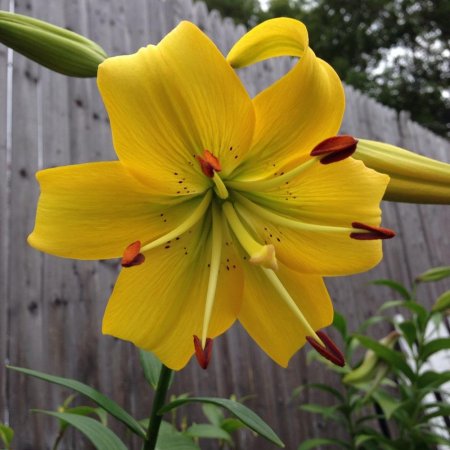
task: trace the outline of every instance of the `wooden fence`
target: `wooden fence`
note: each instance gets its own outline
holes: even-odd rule
[[[143,417],[148,413],[149,395],[140,373],[135,350],[132,345],[100,334],[100,321],[118,269],[116,261],[80,262],[43,255],[26,245],[26,237],[33,228],[38,189],[34,174],[39,168],[98,160],[110,160],[113,156],[108,119],[93,80],[71,79],[53,73],[0,46],[0,317],[0,361],[79,379],[104,391],[137,416]],[[217,341],[212,367],[205,372],[192,362],[176,379],[172,392],[219,396],[253,396],[247,403],[269,422],[286,443],[287,449],[295,449],[304,438],[328,434],[322,422],[312,415],[298,411],[298,403],[291,398],[293,388],[309,380],[333,383],[333,377],[321,367],[305,365],[305,350],[295,356],[286,371],[272,363],[237,325]],[[16,0],[0,0],[0,7],[53,22],[88,36],[102,45],[110,55],[129,53],[148,43],[155,43],[181,19],[192,20],[214,39],[223,52],[227,51],[245,29],[213,11],[209,14],[204,4],[185,0]],[[378,278],[392,278],[404,283],[429,267],[450,263],[450,207],[384,204],[384,225],[398,231],[398,238],[385,243],[385,260],[375,269],[363,275],[327,280],[336,308],[345,314],[353,327],[369,316],[391,293],[382,288],[368,285],[368,281]],[[61,403],[68,392],[35,380],[13,374],[0,367],[0,420],[7,421],[16,429],[15,450],[50,449],[57,428],[52,420],[29,412],[29,408],[52,408]],[[347,87],[347,110],[342,131],[362,137],[384,140],[441,160],[450,161],[450,143],[410,121],[407,114],[399,114]],[[251,69],[242,71],[242,77],[252,95],[289,69],[289,59],[262,63]],[[238,449],[269,449],[274,447],[248,433],[242,433],[238,440]],[[76,434],[71,434],[66,442],[65,449],[91,448]],[[442,285],[422,289],[424,300],[430,303]],[[304,400],[323,400],[319,394],[306,392]],[[136,441],[130,448],[138,448]]]

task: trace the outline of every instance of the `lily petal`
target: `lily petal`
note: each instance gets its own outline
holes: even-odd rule
[[[286,18],[280,18],[267,21],[255,27],[238,41],[230,52],[227,58],[231,65],[239,66],[251,64],[266,58],[278,56],[297,56],[301,58],[290,72],[256,96],[253,101],[256,114],[256,126],[252,149],[242,167],[234,174],[238,179],[267,177],[274,172],[273,168],[279,169],[288,167],[305,159],[314,146],[325,139],[336,134],[340,127],[344,111],[345,103],[343,87],[336,72],[324,61],[316,57],[314,53],[308,46],[308,38],[306,28],[301,22]]]
[[[287,367],[289,360],[296,351],[305,344],[307,335],[298,320],[284,303],[275,289],[265,276],[260,268],[244,264],[245,272],[245,280],[244,295],[241,309],[239,313],[239,320],[250,335],[257,343],[272,359],[283,367]],[[276,273],[303,314],[315,331],[329,325],[333,319],[333,309],[328,293],[321,277],[312,275],[302,275],[282,265]]]
[[[187,180],[193,192],[203,191],[211,183],[203,174],[195,156],[202,155],[206,148],[221,161],[224,176],[239,163],[252,138],[254,125],[254,112],[252,103],[239,79],[217,48],[196,26],[188,22],[182,22],[157,45],[140,49],[136,54],[109,58],[99,66],[98,85],[110,117],[115,149],[121,161],[145,182],[165,193],[174,193],[179,190],[179,182]]]
[[[175,370],[183,369],[194,352],[193,335],[201,336],[209,271],[208,263],[211,257],[211,235],[207,220],[165,246],[145,252],[146,261],[141,265],[122,270],[117,281],[112,295],[107,306],[103,322],[103,332],[132,342],[139,347],[154,352],[165,365]],[[236,319],[242,299],[243,277],[239,262],[229,241],[224,243],[215,300],[208,328],[208,338],[214,338],[228,329]]]
[[[29,244],[42,251],[62,257],[82,259],[107,259],[121,256],[128,245],[137,240],[144,242],[155,238],[166,233],[177,226],[179,222],[190,215],[200,199],[196,199],[177,204],[173,197],[156,197],[141,183],[126,170],[121,163],[115,161],[82,164],[48,169],[36,173],[41,189],[37,210],[35,227],[28,239]]]
[[[382,219],[379,204],[384,194],[389,177],[366,168],[362,162],[351,158],[329,165],[316,164],[296,178],[269,193],[265,193],[264,197],[252,194],[245,194],[249,199],[270,211],[278,213],[281,218],[279,222],[262,217],[256,209],[256,214],[248,215],[254,229],[265,243],[274,245],[278,261],[302,273],[320,274],[324,276],[347,275],[367,270],[376,265],[382,257],[382,246],[379,240],[358,241],[350,238],[353,222],[359,222],[378,227]],[[299,226],[287,226],[283,222],[284,217],[293,223],[299,223]]]

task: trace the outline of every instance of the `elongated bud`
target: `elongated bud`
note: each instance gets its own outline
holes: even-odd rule
[[[428,270],[423,273],[417,277],[415,281],[418,282],[432,282],[439,281],[445,278],[450,277],[450,266],[442,266],[438,267],[435,267]]]
[[[57,26],[30,17],[12,13],[0,11],[0,42],[38,63],[56,72],[75,77],[96,77],[98,66],[107,56],[103,49],[92,41],[78,34]]]
[[[450,309],[450,290],[449,290],[440,295],[440,296],[436,301],[432,308],[432,312],[442,312]]]
[[[145,260],[145,256],[140,252],[141,246],[141,241],[135,241],[126,248],[123,255],[121,263],[122,267],[130,267],[142,264]]]
[[[369,349],[364,356],[362,363],[355,369],[346,374],[343,378],[344,383],[351,384],[360,384],[370,382],[378,377],[380,371],[383,372],[389,369],[387,365],[384,361],[380,360],[376,353]],[[393,349],[400,335],[397,331],[393,331],[379,341],[383,345],[391,349]]]
[[[328,164],[340,161],[352,156],[356,149],[358,141],[353,137],[349,135],[343,135],[339,136],[334,136],[324,140],[315,147],[311,152],[311,156],[324,156],[319,160],[323,164]]]
[[[450,204],[450,164],[435,160],[398,147],[380,142],[360,139],[353,157],[362,161],[366,166],[389,176],[390,180],[383,200],[402,202],[432,204]]]
[[[196,357],[199,364],[202,369],[207,369],[208,366],[211,359],[212,353],[213,340],[211,338],[207,338],[205,343],[205,347],[203,349],[201,341],[198,337],[194,335],[193,338]]]
[[[352,225],[353,228],[359,230],[364,230],[360,232],[354,232],[350,233],[350,238],[358,240],[366,240],[389,239],[393,238],[396,235],[394,231],[386,228],[379,227],[367,225],[359,222],[353,222]]]
[[[331,362],[337,366],[342,367],[345,365],[345,361],[344,357],[342,353],[336,345],[327,334],[322,331],[317,331],[316,334],[322,341],[325,347],[320,343],[316,341],[313,337],[307,335],[306,339],[313,347],[318,353]]]

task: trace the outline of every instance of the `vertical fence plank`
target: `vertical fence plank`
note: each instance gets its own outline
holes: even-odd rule
[[[4,45],[0,44],[0,365],[0,421],[4,421],[8,420],[8,407],[6,374],[5,363],[7,362],[8,318],[8,274],[7,263],[8,241],[7,237],[8,229],[9,203],[9,185],[8,150],[7,145],[9,144],[7,136],[9,123],[7,117],[9,104],[8,103],[8,50]],[[9,2],[6,0],[0,0],[0,10],[9,10]]]
[[[14,58],[14,77],[12,97],[11,186],[11,212],[9,218],[9,237],[10,247],[8,263],[9,273],[9,328],[11,332],[9,338],[9,353],[11,364],[39,369],[43,369],[47,360],[42,340],[44,313],[41,290],[42,255],[27,245],[26,239],[34,224],[34,208],[29,205],[36,205],[38,190],[34,175],[39,167],[39,152],[41,148],[41,118],[39,114],[39,101],[41,93],[41,69],[34,63],[15,53]],[[22,441],[23,448],[33,448],[37,441],[45,448],[49,443],[42,418],[29,412],[30,405],[44,405],[47,391],[21,375],[9,373],[9,385],[11,422],[16,430],[27,430]],[[15,1],[16,12],[39,17],[35,1]]]

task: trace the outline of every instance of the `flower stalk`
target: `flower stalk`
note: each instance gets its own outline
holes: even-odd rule
[[[158,412],[164,405],[165,400],[170,383],[172,370],[164,365],[162,365],[157,387],[154,398],[152,408],[149,424],[147,431],[146,438],[143,448],[143,450],[155,450],[159,432],[162,419],[162,414],[158,414]]]

